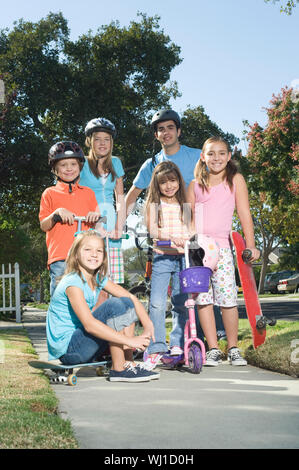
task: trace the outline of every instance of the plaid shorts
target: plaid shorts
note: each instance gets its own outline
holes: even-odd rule
[[[209,292],[205,293],[200,293],[196,299],[196,304],[203,305],[213,304],[222,307],[233,307],[237,305],[237,288],[235,278],[235,269],[233,256],[230,248],[220,248],[219,259],[216,269],[212,274]]]
[[[110,261],[110,277],[112,281],[119,284],[124,283],[124,265],[122,249],[121,248],[113,247],[109,247]]]

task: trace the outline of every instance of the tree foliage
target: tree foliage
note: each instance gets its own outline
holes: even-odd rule
[[[254,123],[251,127],[247,137],[249,141],[249,147],[247,155],[247,160],[240,160],[244,167],[248,166],[250,169],[250,178],[249,182],[253,190],[260,192],[266,191],[271,197],[272,205],[276,205],[280,202],[287,206],[291,205],[298,201],[299,191],[298,169],[299,149],[299,98],[293,89],[283,88],[281,94],[274,96],[270,103],[270,107],[265,109],[268,116],[268,122],[264,130],[258,123]]]
[[[98,115],[106,116],[114,122],[118,131],[114,154],[124,156],[124,166],[129,169],[126,174],[129,185],[138,168],[147,155],[147,145],[151,135],[144,131],[147,117],[152,108],[157,108],[166,104],[170,98],[178,95],[177,84],[170,81],[171,70],[180,63],[179,49],[159,27],[159,17],[148,17],[140,13],[138,21],[132,21],[128,27],[121,28],[117,22],[99,28],[95,35],[89,32],[74,41],[70,41],[67,20],[60,14],[51,13],[45,18],[36,23],[19,20],[12,31],[4,30],[0,31],[0,74],[5,74],[6,102],[0,109],[5,118],[1,122],[0,149],[0,176],[4,184],[1,190],[1,208],[8,213],[12,211],[25,220],[32,217],[32,213],[37,212],[40,196],[44,188],[53,182],[47,163],[47,153],[53,142],[63,138],[75,140],[84,145],[84,127],[87,121]]]
[[[281,0],[264,0],[267,4],[268,3],[271,1],[274,3],[280,2],[281,4],[280,7],[280,12],[285,14],[290,15],[292,14],[293,10],[299,2],[299,0],[287,0],[286,2],[282,3],[281,2]]]
[[[193,108],[189,106],[182,116],[182,138],[180,139],[182,143],[195,148],[202,148],[204,141],[212,136],[218,135],[227,140],[232,147],[240,141],[233,134],[222,131],[216,123],[210,120],[209,116],[205,112],[204,108],[200,106]]]
[[[257,122],[251,126],[247,136],[249,143],[249,149],[246,157],[240,157],[239,161],[242,171],[247,177],[249,191],[256,231],[260,241],[263,254],[263,264],[261,272],[260,289],[262,288],[268,262],[269,255],[274,248],[282,243],[293,245],[298,241],[298,232],[299,226],[298,213],[299,191],[298,171],[299,147],[299,102],[297,90],[284,88],[278,96],[273,95],[270,105],[266,110],[268,117],[268,124],[263,129]]]

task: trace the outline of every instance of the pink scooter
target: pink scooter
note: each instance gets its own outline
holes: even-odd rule
[[[197,235],[195,240],[187,241],[185,245],[185,253],[186,269],[179,273],[181,288],[181,292],[189,294],[185,305],[188,310],[188,319],[186,322],[184,332],[184,353],[177,356],[171,356],[168,354],[163,355],[161,360],[164,365],[169,368],[173,368],[184,364],[190,368],[191,372],[197,374],[201,372],[202,367],[206,360],[206,352],[204,342],[197,337],[197,333],[195,315],[195,300],[199,292],[208,292],[211,275],[218,261],[219,251],[217,244],[212,238],[201,235]],[[201,261],[204,266],[194,266],[190,267],[189,250],[201,250]],[[161,246],[162,244],[170,246],[170,241],[166,242],[156,242]]]

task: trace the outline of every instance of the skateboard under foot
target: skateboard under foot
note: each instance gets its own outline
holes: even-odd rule
[[[74,369],[78,369],[84,367],[91,367],[96,368],[96,373],[98,376],[102,376],[106,375],[107,369],[107,361],[96,362],[80,364],[70,365],[57,364],[52,362],[42,361],[29,361],[29,365],[34,368],[53,371],[53,374],[51,374],[50,379],[51,383],[67,383],[72,386],[77,385],[77,377],[75,373],[74,374]]]

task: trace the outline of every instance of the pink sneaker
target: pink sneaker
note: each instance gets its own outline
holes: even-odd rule
[[[173,346],[172,348],[171,346],[170,352],[170,356],[177,356],[182,354],[185,352],[178,346]]]
[[[149,371],[153,370],[158,364],[163,355],[159,353],[149,354],[144,364],[144,369],[148,370]]]

